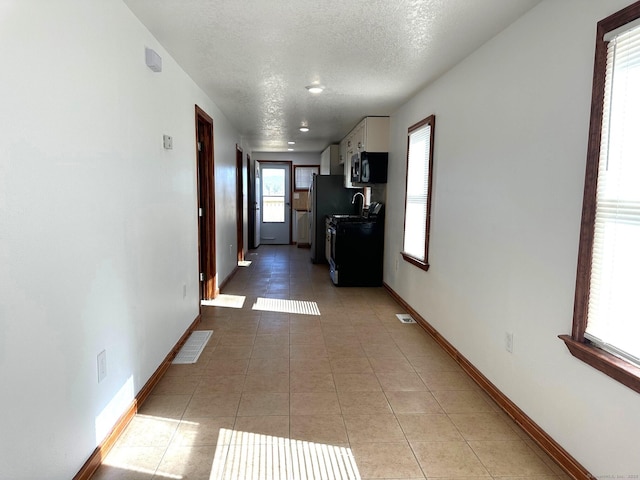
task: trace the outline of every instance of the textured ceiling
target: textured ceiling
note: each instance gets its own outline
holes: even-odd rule
[[[389,115],[423,87],[444,73],[539,2],[539,0],[182,0],[124,0],[126,4],[198,85],[208,94],[236,128],[253,151],[286,151],[288,140],[296,141],[295,151],[320,151],[331,143],[339,142],[362,117],[370,115]],[[304,87],[314,83],[325,85],[325,91],[318,95],[311,95]],[[308,124],[311,132],[299,133],[300,124]]]

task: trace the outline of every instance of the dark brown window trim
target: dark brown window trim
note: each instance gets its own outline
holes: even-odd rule
[[[594,346],[584,336],[589,296],[594,227],[596,210],[596,194],[599,162],[607,46],[603,38],[605,34],[640,17],[640,0],[597,23],[596,49],[592,91],[591,119],[589,133],[588,147],[578,259],[572,335],[559,335],[573,356],[630,388],[640,394],[640,368],[631,363],[617,357]]]
[[[429,271],[429,264],[414,257],[404,252],[400,252],[404,260],[412,264],[425,271]]]
[[[406,212],[407,190],[407,184],[409,172],[409,153],[410,137],[411,133],[426,125],[430,125],[429,167],[429,171],[426,220],[425,231],[424,261],[415,257],[405,252],[400,252],[404,260],[427,272],[429,268],[428,258],[431,221],[431,206],[432,200],[433,178],[434,143],[435,133],[435,115],[433,114],[409,127],[407,135],[406,173],[405,182],[405,206],[403,230],[403,243],[406,232]]]

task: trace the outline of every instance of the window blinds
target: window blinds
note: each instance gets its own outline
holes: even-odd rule
[[[409,255],[425,262],[426,246],[427,202],[428,198],[431,125],[427,124],[409,134],[407,184],[405,214],[405,229],[403,251]]]
[[[597,187],[595,225],[587,324],[585,336],[602,348],[640,365],[640,26],[633,26],[611,39],[608,45],[600,156]]]

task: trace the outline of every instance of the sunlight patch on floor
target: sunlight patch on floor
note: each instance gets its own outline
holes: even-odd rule
[[[309,315],[321,315],[319,308],[316,302],[310,301],[294,300],[278,299],[258,297],[252,308],[254,310],[267,311],[271,312],[286,313]]]
[[[231,308],[240,309],[242,308],[246,299],[246,296],[223,294],[219,294],[215,299],[211,300],[202,300],[201,303],[204,306],[211,306]]]
[[[260,480],[264,479],[279,480],[322,480],[326,479],[339,480],[361,480],[356,463],[350,448],[240,431],[220,429],[220,439],[212,465],[210,479],[241,480]],[[231,432],[231,441],[229,445],[220,446]]]
[[[252,262],[248,260],[244,260],[242,261],[238,261],[238,266],[241,267],[248,267],[250,266]]]

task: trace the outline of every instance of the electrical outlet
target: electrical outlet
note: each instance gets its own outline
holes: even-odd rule
[[[229,245],[229,253],[231,257],[233,254],[233,245]]]
[[[505,335],[505,348],[507,352],[512,353],[513,353],[513,333],[511,332],[506,332]]]
[[[98,379],[98,383],[102,382],[106,378],[107,374],[107,369],[106,350],[104,350],[98,354],[97,359]]]

